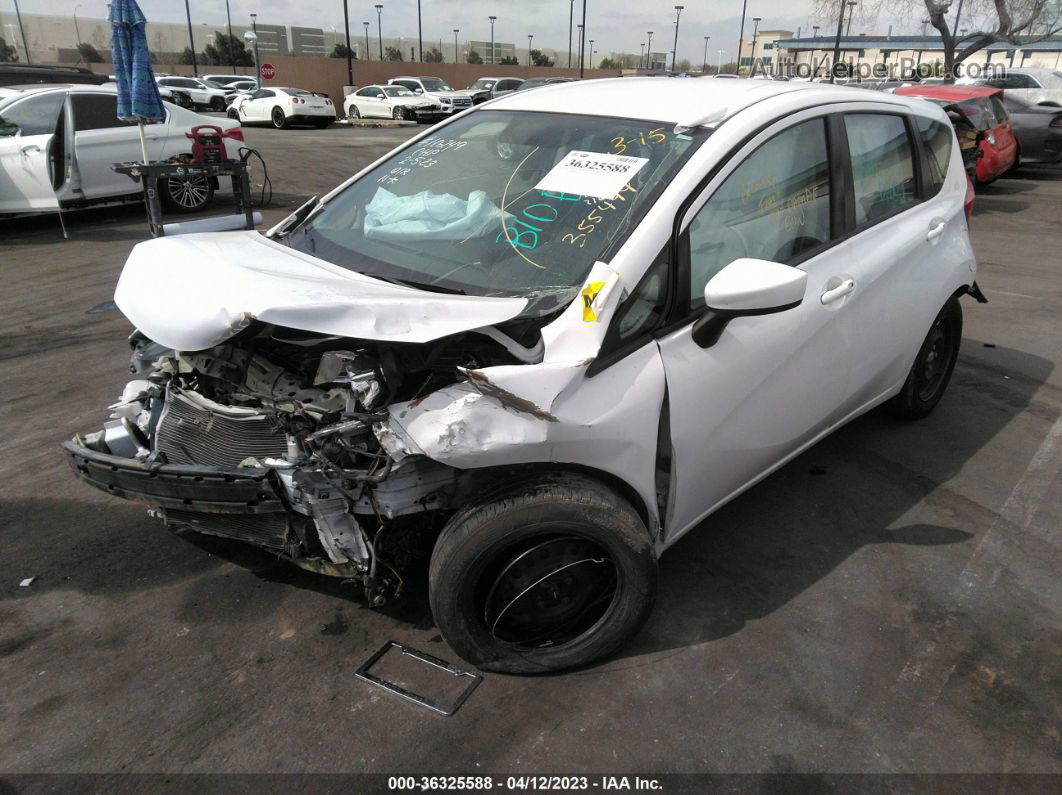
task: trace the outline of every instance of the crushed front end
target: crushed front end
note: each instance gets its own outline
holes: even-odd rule
[[[107,493],[147,505],[150,513],[169,526],[249,542],[316,573],[355,579],[363,584],[370,604],[378,606],[401,591],[403,569],[427,553],[444,519],[467,487],[461,471],[419,455],[391,456],[380,442],[389,434],[387,405],[399,400],[414,400],[459,379],[461,369],[510,361],[503,346],[477,333],[457,334],[429,345],[359,341],[252,322],[231,340],[208,350],[187,353],[168,350],[136,332],[131,338],[133,380],[128,383],[102,429],[61,444],[77,477]]]

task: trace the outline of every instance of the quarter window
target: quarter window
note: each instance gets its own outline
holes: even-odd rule
[[[951,126],[920,116],[915,118],[918,134],[923,144],[925,154],[928,195],[932,196],[939,192],[942,187],[946,177],[950,160],[953,135]]]
[[[852,171],[856,226],[867,224],[917,201],[913,160],[910,142],[903,118],[895,115],[871,114],[850,114],[845,117],[845,124]]]
[[[709,280],[734,260],[747,257],[786,263],[830,239],[830,207],[829,170],[824,119],[814,119],[794,126],[775,136],[750,155],[729,175],[695,217],[688,228],[690,272],[689,299],[693,308],[703,305],[703,291]]]

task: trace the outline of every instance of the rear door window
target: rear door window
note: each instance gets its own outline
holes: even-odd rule
[[[74,114],[75,132],[82,131],[130,126],[130,124],[117,118],[117,96],[110,94],[75,94],[71,96]]]
[[[903,117],[896,115],[862,113],[845,115],[846,134],[851,164],[856,227],[871,223],[899,209],[917,202],[914,162],[911,144]]]
[[[953,131],[951,126],[922,116],[915,117],[918,134],[923,146],[928,196],[936,195],[942,187],[947,175],[951,154]]]

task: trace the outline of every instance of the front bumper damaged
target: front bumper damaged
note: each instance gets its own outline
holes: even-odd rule
[[[75,475],[84,482],[110,494],[153,507],[198,512],[228,514],[258,514],[283,513],[287,510],[268,468],[238,468],[146,463],[138,460],[97,452],[72,441],[65,441],[61,446]]]

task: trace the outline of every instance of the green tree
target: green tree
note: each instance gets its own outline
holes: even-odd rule
[[[87,63],[102,63],[104,59],[95,47],[89,43],[85,42],[78,45],[77,49],[79,54],[80,59]]]
[[[444,59],[442,52],[437,48],[433,47],[424,53],[424,62],[429,63],[442,63]]]
[[[216,66],[222,66],[234,64],[240,66],[253,66],[254,62],[252,53],[247,50],[242,40],[237,37],[219,33],[215,37],[215,41],[206,45],[203,52],[204,62]]]
[[[15,47],[7,44],[3,38],[0,38],[0,63],[17,63],[19,60]]]
[[[498,62],[502,65],[519,65],[519,60],[514,56],[505,56]]]
[[[466,59],[468,64],[483,64],[483,60],[477,51],[471,50],[468,54]]]
[[[601,69],[618,69],[622,68],[622,64],[620,60],[606,56],[599,61],[596,68]]]
[[[384,59],[390,61],[404,61],[403,56],[401,51],[397,48],[388,46],[385,49]]]
[[[192,50],[190,47],[186,46],[178,58],[178,63],[184,65],[190,65],[193,63],[194,55]]]
[[[530,54],[531,54],[532,63],[536,66],[550,67],[554,66],[555,61],[547,56],[537,49],[532,49]]]
[[[336,43],[333,50],[327,57],[339,59],[346,59],[348,56],[348,52],[352,59],[357,60],[357,56],[355,52],[344,44]]]

